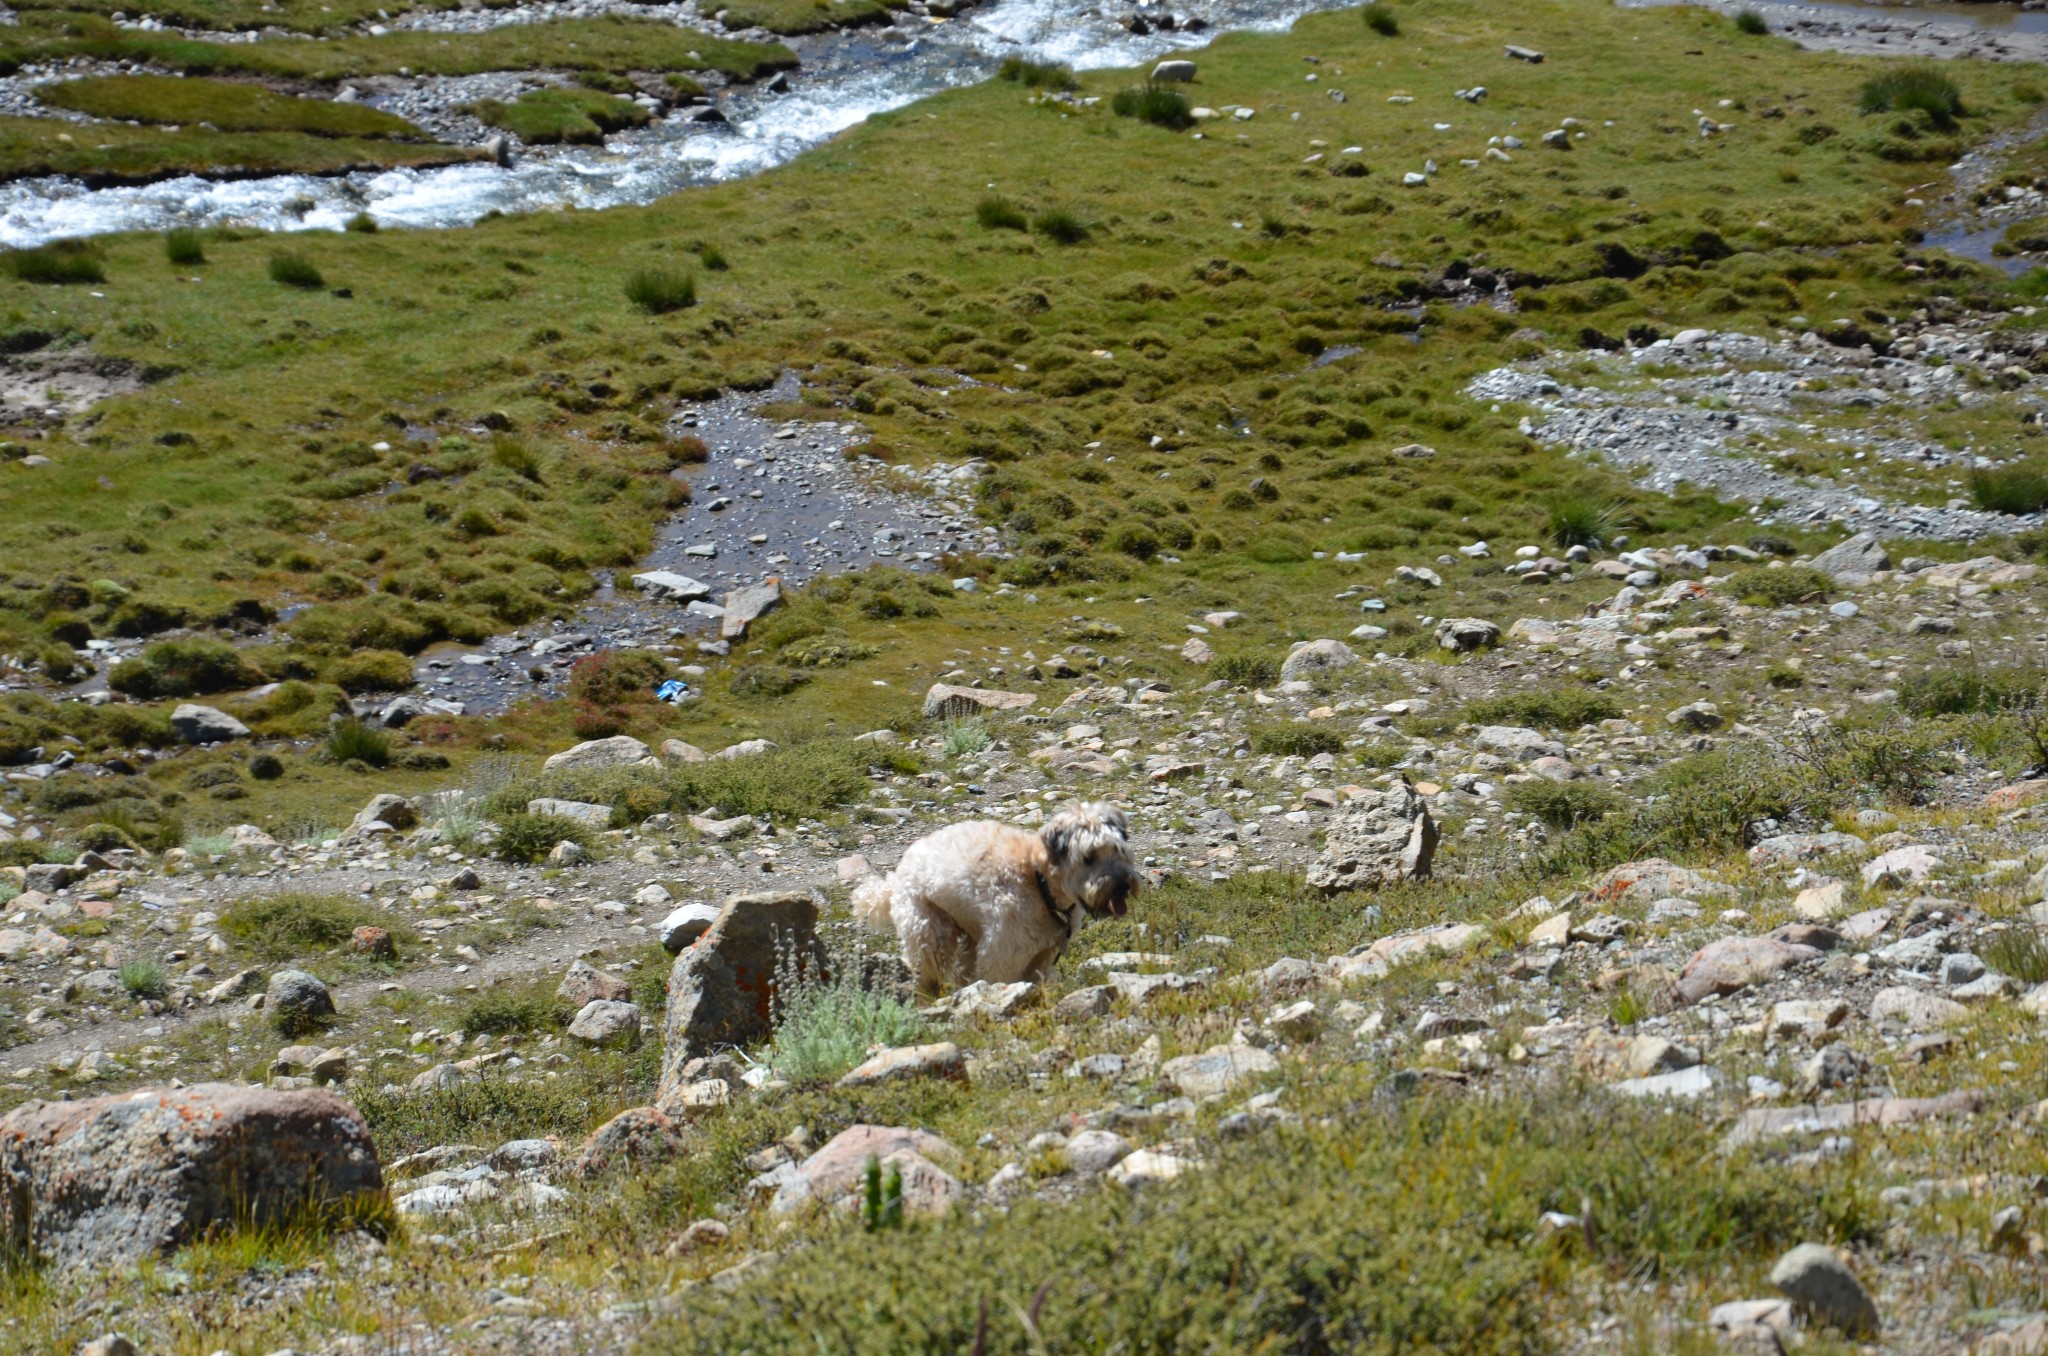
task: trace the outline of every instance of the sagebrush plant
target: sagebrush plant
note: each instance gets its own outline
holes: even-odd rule
[[[348,944],[358,926],[384,926],[396,936],[411,937],[410,929],[396,924],[388,914],[353,897],[296,892],[240,899],[221,911],[218,929],[230,940],[265,962],[299,959],[311,953],[333,950]]]
[[[867,958],[856,948],[827,949],[822,966],[813,958],[779,948],[772,1008],[775,1031],[765,1058],[780,1077],[802,1084],[836,1077],[864,1061],[871,1046],[893,1047],[914,1043],[925,1031],[924,1021],[902,993],[870,976]]]
[[[1727,577],[1721,587],[1724,594],[1744,602],[1775,607],[1787,606],[1796,603],[1825,601],[1834,589],[1833,579],[1821,572],[1806,566],[1757,567],[1737,571]]]
[[[132,996],[139,998],[153,999],[160,998],[169,990],[166,971],[160,963],[152,960],[138,960],[123,964],[118,971],[119,979],[124,990]]]
[[[1339,732],[1308,722],[1290,722],[1257,727],[1251,732],[1252,748],[1257,753],[1286,756],[1309,757],[1320,754],[1341,752],[1344,742]]]
[[[986,719],[975,717],[948,719],[941,728],[940,737],[944,754],[951,759],[977,754],[987,749],[994,740]]]

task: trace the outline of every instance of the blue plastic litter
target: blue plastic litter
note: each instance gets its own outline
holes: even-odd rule
[[[689,691],[688,684],[680,680],[670,679],[661,683],[655,694],[658,700],[667,703],[679,702]]]

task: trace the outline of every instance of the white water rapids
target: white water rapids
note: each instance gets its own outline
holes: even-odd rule
[[[612,137],[602,146],[531,148],[509,169],[485,163],[328,176],[280,175],[223,182],[188,176],[142,186],[91,189],[73,178],[50,177],[0,184],[0,244],[25,247],[55,238],[186,225],[336,230],[363,211],[385,226],[429,227],[463,226],[494,210],[506,213],[646,203],[693,185],[740,178],[773,167],[873,116],[949,87],[980,81],[1007,55],[1064,62],[1081,69],[1140,64],[1176,50],[1204,44],[1223,31],[1282,31],[1306,13],[1335,7],[1345,0],[1207,0],[1192,11],[1210,25],[1206,32],[1160,31],[1136,37],[1088,0],[995,0],[952,21],[930,24],[904,40],[902,28],[834,34],[794,41],[805,64],[791,73],[788,93],[736,87],[720,103],[731,125],[709,126],[672,119]]]

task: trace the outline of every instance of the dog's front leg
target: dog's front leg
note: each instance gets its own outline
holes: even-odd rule
[[[1048,981],[1066,947],[1066,940],[1062,939],[1041,951],[1026,965],[1024,978],[1032,982],[1042,984]]]

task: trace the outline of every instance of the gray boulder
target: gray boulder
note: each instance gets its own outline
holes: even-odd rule
[[[1306,680],[1316,675],[1332,672],[1358,664],[1357,654],[1340,641],[1332,639],[1319,639],[1302,644],[1294,649],[1282,664],[1281,677],[1284,681]]]
[[[630,736],[622,735],[581,743],[550,756],[543,764],[543,772],[604,770],[638,765],[651,759],[652,755],[646,744]]]
[[[952,717],[961,718],[1029,708],[1037,700],[1029,694],[934,683],[926,692],[922,713],[928,719]]]
[[[1827,1247],[1811,1242],[1795,1247],[1776,1263],[1770,1277],[1773,1284],[1811,1318],[1835,1327],[1854,1337],[1874,1334],[1879,1326],[1879,1314],[1871,1297],[1840,1257]]]
[[[192,1242],[217,1226],[282,1225],[378,1197],[385,1186],[367,1124],[353,1106],[334,1092],[202,1084],[177,1089],[153,1088],[84,1101],[23,1103],[0,1119],[0,1244],[60,1266],[118,1266]]]
[[[1438,648],[1458,653],[1469,653],[1497,645],[1501,635],[1500,627],[1484,618],[1446,618],[1437,624],[1433,635]]]
[[[1157,62],[1150,77],[1154,82],[1191,83],[1196,79],[1197,66],[1194,61],[1182,59],[1170,59]]]
[[[237,719],[215,708],[187,703],[174,708],[170,722],[177,734],[189,744],[199,744],[223,742],[250,737],[250,729]]]
[[[417,812],[406,798],[395,794],[385,793],[373,797],[355,816],[345,837],[361,835],[372,824],[381,823],[393,830],[406,830],[416,827],[419,821]]]
[[[1327,892],[1372,888],[1429,876],[1439,831],[1421,796],[1404,780],[1393,785],[1376,798],[1363,799],[1342,810],[1328,828],[1324,855],[1307,872],[1309,886]]]
[[[271,974],[266,993],[265,1006],[274,1024],[289,1033],[311,1030],[336,1011],[331,993],[324,983],[308,972],[286,968]]]
[[[662,1080],[656,1101],[664,1106],[683,1088],[682,1068],[691,1059],[724,1047],[749,1044],[772,1033],[771,1011],[779,976],[794,964],[813,974],[821,973],[826,959],[817,933],[818,903],[810,893],[779,892],[735,896],[728,899],[710,928],[676,958],[667,985]]]
[[[581,1008],[567,1030],[569,1036],[593,1047],[631,1049],[637,1048],[642,1037],[643,1011],[634,1003],[595,998]]]
[[[710,928],[720,915],[720,906],[702,903],[684,905],[672,911],[664,918],[660,928],[660,943],[670,955],[678,954]]]
[[[721,637],[729,641],[744,638],[752,622],[778,607],[782,600],[779,582],[773,578],[763,583],[728,592],[723,603],[724,615],[721,621]]]
[[[572,1007],[581,1009],[593,1001],[602,1000],[623,1003],[631,999],[631,985],[626,981],[589,965],[586,961],[578,959],[573,962],[556,991],[556,996]]]
[[[1890,569],[1892,562],[1881,542],[1871,533],[1858,533],[1817,556],[1810,562],[1813,568],[1842,583],[1864,583],[1876,572]]]

